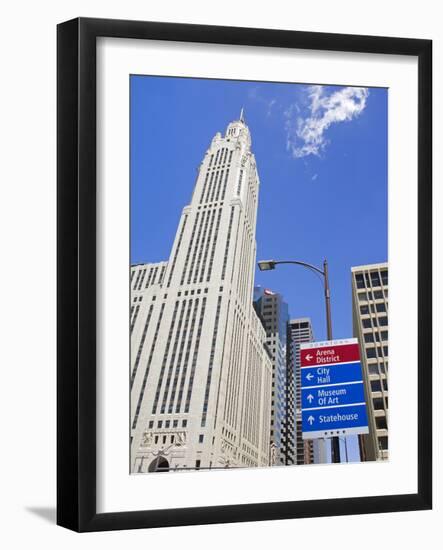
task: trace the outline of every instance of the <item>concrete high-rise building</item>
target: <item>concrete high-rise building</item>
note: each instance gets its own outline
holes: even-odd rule
[[[288,346],[287,358],[288,370],[292,372],[295,380],[295,393],[294,397],[295,421],[296,462],[297,465],[306,464],[314,463],[314,445],[312,440],[302,440],[302,433],[301,393],[301,382],[300,343],[314,342],[314,336],[310,318],[299,318],[290,320],[288,324],[288,334],[287,338]]]
[[[240,119],[230,123],[224,136],[216,133],[199,167],[191,202],[183,209],[168,262],[133,266],[131,272],[131,472],[227,467],[267,466],[270,461],[270,436],[272,364],[265,347],[266,333],[253,307],[253,293],[256,251],[255,239],[259,180],[249,130],[241,113]]]
[[[289,319],[288,306],[280,294],[261,287],[254,287],[254,307],[262,322],[266,332],[266,343],[273,363],[272,378],[272,392],[270,434],[272,449],[272,465],[294,464],[294,437],[293,420],[294,416],[293,401],[288,399],[288,395],[293,393],[294,382],[291,377],[287,375],[286,355],[287,323]]]
[[[366,401],[368,410],[369,434],[359,436],[361,460],[380,460],[388,458],[388,263],[381,263],[356,267],[352,267],[352,292],[354,336],[359,340]]]

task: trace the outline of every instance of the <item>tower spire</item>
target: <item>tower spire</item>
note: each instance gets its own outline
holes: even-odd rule
[[[245,122],[244,117],[244,109],[242,106],[240,114],[240,118],[239,120],[244,123]]]

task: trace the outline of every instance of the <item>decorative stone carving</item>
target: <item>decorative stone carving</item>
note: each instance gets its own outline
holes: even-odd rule
[[[174,444],[176,447],[180,447],[185,445],[186,443],[186,432],[177,432],[175,435]]]
[[[143,435],[141,446],[146,447],[152,445],[152,432],[144,432]]]

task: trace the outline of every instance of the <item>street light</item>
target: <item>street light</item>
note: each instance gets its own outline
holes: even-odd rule
[[[323,277],[324,285],[324,291],[326,311],[326,317],[327,339],[332,341],[332,324],[331,317],[330,294],[328,267],[328,265],[326,258],[323,263],[323,270],[311,264],[299,261],[286,261],[266,260],[258,262],[258,266],[261,271],[274,270],[276,265],[283,264],[289,264],[300,265],[309,269],[319,274]]]
[[[266,260],[262,261],[259,261],[258,264],[260,270],[263,271],[271,270],[275,269],[275,264],[277,263],[273,260]]]
[[[329,277],[327,260],[325,259],[323,263],[323,269],[320,268],[308,263],[299,261],[283,261],[269,260],[259,261],[258,264],[260,271],[274,270],[277,264],[291,264],[303,266],[312,271],[319,274],[323,277],[326,315],[327,340],[332,340],[332,328],[331,311],[330,296]],[[340,450],[339,439],[336,437],[332,437],[332,448],[333,462],[340,462]]]

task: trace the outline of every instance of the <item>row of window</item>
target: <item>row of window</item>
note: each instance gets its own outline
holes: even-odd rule
[[[159,331],[160,328],[165,306],[163,302],[160,312],[155,331],[153,340],[151,346],[149,357],[146,365],[145,372],[142,384],[139,395],[135,414],[132,426],[133,429],[135,429],[137,424],[143,398],[144,393],[146,386],[152,360],[155,349]]]
[[[164,421],[162,420],[157,421],[157,427],[158,429],[162,429],[164,424],[164,428],[171,428],[169,427],[177,428],[179,425],[179,420],[177,419],[169,419]],[[182,419],[181,423],[181,427],[186,428],[187,426],[187,419]],[[153,429],[154,427],[154,422],[155,421],[151,420],[148,425],[149,429]]]
[[[173,404],[175,397],[181,363],[183,356],[184,349],[191,312],[193,300],[189,300],[187,306],[185,318],[185,305],[186,301],[183,301],[176,332],[174,344],[172,350],[171,356],[169,360],[169,368],[163,393],[163,397],[161,409],[161,414],[164,414],[166,409],[166,402],[168,397],[174,366],[175,365],[175,373],[173,381],[173,387],[170,399],[168,414],[172,413]],[[174,363],[177,356],[177,364]],[[180,337],[182,338],[179,346]]]
[[[375,358],[378,356],[380,358],[388,357],[388,346],[379,346],[381,347],[376,347],[366,348],[366,355],[368,359]]]
[[[166,267],[165,263],[161,267],[158,279],[156,281],[159,268],[159,266],[152,266],[149,270],[148,276],[146,280],[145,288],[148,288],[152,284],[156,283],[161,285]],[[147,272],[147,268],[137,270],[137,276],[135,282],[133,286],[133,290],[142,290],[142,286]],[[131,281],[132,281],[135,271],[133,270],[131,276]]]
[[[380,303],[365,305],[361,305],[360,308],[360,313],[363,315],[369,315],[370,311],[371,313],[380,312],[386,312],[386,307],[385,303],[382,302]]]
[[[214,362],[216,344],[218,331],[219,320],[221,308],[222,295],[219,295],[217,305],[211,348],[209,361],[208,370],[205,393],[204,398],[204,402],[202,412],[201,426],[204,427],[206,424],[206,420],[209,397],[212,375],[213,364]]]
[[[224,255],[222,271],[222,275],[221,279],[224,280],[226,272],[227,262],[229,250],[229,246],[231,237],[232,226],[233,222],[234,211],[234,207],[231,207],[230,219],[229,221],[227,237],[225,251]]]
[[[378,290],[370,291],[370,290],[358,293],[358,297],[359,301],[369,301],[383,299],[388,298],[388,289],[386,288],[383,290]]]
[[[183,236],[186,225],[187,219],[187,215],[185,215],[179,236],[176,249],[174,253],[174,256],[169,275],[167,284],[167,288],[169,288],[171,283],[172,278],[176,263]]]
[[[388,331],[386,330],[381,330],[380,332],[376,331],[377,332],[372,332],[364,333],[364,339],[365,343],[369,343],[383,341],[387,341],[388,339]]]
[[[152,314],[153,308],[153,304],[151,304],[147,316],[141,339],[139,345],[135,362],[134,363],[133,371],[131,377],[130,386],[131,390],[136,376],[140,360],[141,355],[146,337],[147,332]]]
[[[216,211],[215,209],[211,211],[203,212],[203,216],[200,225],[197,237],[192,256],[191,264],[189,269],[187,283],[190,285],[195,264],[196,266],[193,283],[196,283],[198,277],[198,273],[203,253],[205,242],[208,247],[209,244],[209,239],[206,240],[206,237],[209,225],[210,223],[210,231],[212,231],[212,228]]]
[[[379,272],[377,271],[372,271],[369,273],[356,273],[355,278],[357,286],[359,289],[367,287],[379,287],[383,285],[386,286],[388,285],[388,272],[385,268]]]
[[[375,374],[379,376],[381,375],[379,374],[387,374],[388,364],[388,360],[387,362],[386,357],[383,361],[381,358],[377,364],[377,362],[368,364],[368,368],[369,374]]]
[[[388,318],[386,315],[382,315],[377,318],[376,317],[368,318],[364,318],[361,320],[363,328],[371,328],[384,327],[388,326]]]
[[[388,383],[386,378],[380,379],[382,378],[379,379],[370,381],[371,388],[371,392],[379,392],[383,390],[384,391],[388,391]]]

